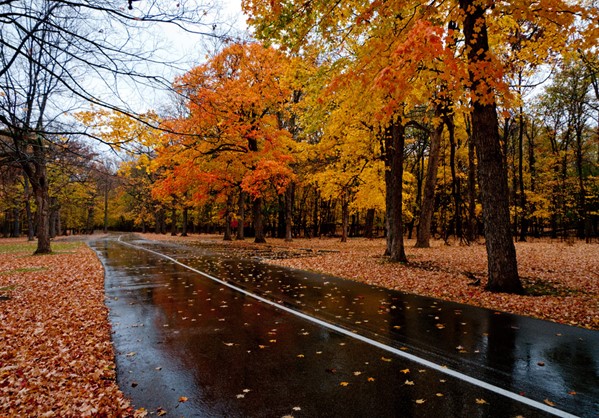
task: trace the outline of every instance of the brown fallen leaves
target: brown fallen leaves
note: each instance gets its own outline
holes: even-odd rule
[[[262,259],[274,264],[327,273],[354,280],[407,292],[529,316],[592,329],[599,329],[599,245],[595,243],[589,244],[579,241],[573,244],[560,241],[538,240],[534,242],[516,243],[519,273],[530,295],[524,296],[491,293],[484,290],[487,278],[485,245],[479,244],[467,246],[456,243],[449,246],[440,241],[432,241],[429,249],[414,249],[414,240],[405,240],[408,264],[392,263],[381,257],[385,249],[385,239],[374,239],[352,238],[345,244],[334,238],[312,239],[296,239],[289,243],[279,239],[269,239],[266,245],[254,245],[251,240],[224,242],[220,236],[195,235],[185,238],[151,234],[145,234],[145,238],[164,240],[201,241],[205,244],[220,247],[224,246],[228,255],[237,250],[243,255],[256,251]],[[280,258],[280,254],[287,254],[289,258]],[[479,279],[479,285],[473,285]]]
[[[0,289],[8,289],[0,303],[0,416],[69,416],[73,417],[94,416],[127,416],[131,412],[128,401],[124,398],[115,381],[114,351],[110,341],[110,328],[104,303],[103,268],[93,252],[82,243],[69,251],[51,255],[31,256],[33,250],[3,252],[4,244],[27,243],[23,240],[0,240]]]

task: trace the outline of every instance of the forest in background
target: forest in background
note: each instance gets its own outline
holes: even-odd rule
[[[77,142],[50,147],[51,235],[89,233],[96,229],[152,231],[159,233],[225,232],[227,224],[237,229],[237,237],[242,236],[241,226],[252,228],[250,205],[252,195],[262,195],[264,220],[269,235],[285,238],[287,205],[291,206],[291,233],[293,237],[346,236],[384,236],[384,169],[376,142],[370,140],[368,127],[342,125],[335,135],[326,135],[327,126],[319,126],[300,139],[285,137],[289,142],[263,153],[281,152],[281,156],[265,155],[254,156],[247,150],[225,149],[226,143],[209,143],[206,150],[176,148],[171,137],[138,121],[118,114],[96,111],[85,115],[94,119],[94,127],[105,126],[113,142],[126,141],[127,151],[126,162],[118,163],[104,160],[88,145]],[[500,133],[509,175],[511,219],[514,237],[597,238],[599,222],[599,128],[596,90],[597,68],[575,60],[558,69],[551,83],[512,112],[506,113],[502,119]],[[440,139],[431,231],[436,238],[473,242],[482,235],[481,211],[475,177],[476,161],[468,135],[468,115],[464,113],[455,117],[450,129],[444,129]],[[412,112],[413,124],[406,131],[404,194],[407,237],[416,236],[431,152],[431,135],[434,130],[434,119],[424,104]],[[18,236],[35,231],[33,214],[35,206],[27,179],[15,166],[3,165],[1,171],[1,223],[3,237]],[[258,171],[240,159],[246,157],[274,165]],[[210,156],[203,164],[193,158],[203,153]],[[345,142],[338,137],[348,130]]]
[[[252,235],[260,243],[269,235],[283,238],[331,236],[387,236],[390,259],[404,262],[403,237],[417,237],[417,246],[428,247],[431,236],[467,244],[484,236],[488,242],[503,234],[508,240],[542,236],[591,239],[597,236],[599,221],[599,99],[596,6],[552,1],[535,9],[527,2],[513,2],[494,6],[465,0],[426,7],[407,1],[362,3],[349,1],[330,8],[324,0],[293,4],[255,0],[243,2],[257,41],[227,41],[202,64],[173,80],[172,99],[161,108],[139,115],[101,105],[73,113],[80,127],[73,136],[46,132],[43,139],[27,142],[31,131],[5,118],[0,144],[4,150],[0,178],[0,222],[3,236],[40,235],[42,220],[50,237],[103,229],[151,231],[162,233],[222,232],[226,240]],[[101,156],[89,139],[109,145],[120,159],[116,163]],[[2,94],[4,112],[15,106],[10,100],[15,86],[7,83]],[[505,260],[515,260],[503,238],[501,253]],[[35,174],[45,170],[43,182],[37,185]]]

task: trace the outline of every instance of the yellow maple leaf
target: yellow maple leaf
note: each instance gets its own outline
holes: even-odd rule
[[[184,402],[188,401],[188,398],[184,396],[182,396],[179,398],[179,402]]]
[[[410,373],[410,370],[408,369],[402,369],[404,370],[400,370],[400,372],[406,374]]]
[[[418,404],[422,404],[426,402],[424,399],[417,399],[415,402]]]
[[[486,400],[481,398],[482,399],[477,398],[476,401],[477,404],[487,404],[487,401]]]
[[[344,381],[340,383],[340,386],[344,386],[345,387],[349,385],[349,382],[346,382]]]
[[[382,358],[380,359],[386,362],[390,362],[392,361],[391,358],[380,357]]]

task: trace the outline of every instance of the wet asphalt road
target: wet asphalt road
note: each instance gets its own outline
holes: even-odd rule
[[[453,416],[526,417],[560,415],[599,417],[599,336],[597,332],[401,293],[323,275],[265,265],[256,261],[211,255],[206,249],[130,240],[135,247],[108,238],[90,243],[105,265],[107,301],[114,332],[119,385],[135,405],[156,413],[161,407],[169,416],[200,417],[350,417]],[[218,282],[140,247],[164,254],[186,265],[227,282]],[[338,324],[335,330],[284,311],[300,311],[326,323]],[[279,309],[227,286],[231,284],[283,306]],[[508,390],[513,396],[497,394]],[[490,384],[492,391],[479,385]],[[403,355],[416,356],[416,361]]]

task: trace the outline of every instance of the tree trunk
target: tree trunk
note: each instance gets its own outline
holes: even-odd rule
[[[345,189],[342,194],[342,229],[341,242],[347,242],[349,225],[349,195],[348,197],[349,192]]]
[[[40,136],[33,136],[25,131],[19,131],[13,138],[13,143],[19,155],[26,155],[25,149],[28,145],[31,146],[32,154],[30,157],[22,158],[20,162],[22,168],[26,175],[30,185],[37,205],[36,220],[37,247],[34,254],[44,254],[51,253],[51,247],[49,229],[49,214],[50,210],[49,191],[46,163],[46,153],[43,140]]]
[[[276,234],[276,238],[283,239],[285,238],[285,219],[286,215],[285,206],[285,197],[282,195],[278,195],[277,198],[278,202],[277,207],[277,217]]]
[[[367,210],[366,214],[365,225],[365,237],[369,239],[373,238],[374,221],[375,215],[375,209],[372,209],[372,208]]]
[[[252,214],[254,226],[255,234],[255,243],[266,243],[263,221],[262,208],[262,198],[255,198],[253,201],[252,210]]]
[[[24,177],[24,183],[25,205],[26,214],[28,229],[28,241],[33,241],[35,237],[35,225],[33,213],[31,209],[30,196],[30,182],[26,175]]]
[[[154,214],[155,226],[155,232],[156,234],[160,234],[161,232],[161,217],[162,211],[161,209],[157,209]]]
[[[231,192],[227,197],[224,220],[225,222],[225,230],[223,240],[226,241],[232,241],[232,229],[231,225],[232,221],[232,216],[233,196]]]
[[[240,189],[238,200],[238,221],[236,237],[237,240],[245,240],[244,234],[245,222],[245,192]]]
[[[171,210],[171,236],[176,236],[177,234],[177,217],[175,204],[174,201]]]
[[[293,211],[295,188],[295,183],[291,183],[285,192],[285,242],[292,242],[292,231]]]
[[[444,127],[444,123],[440,122],[438,126],[433,131],[431,135],[429,156],[422,203],[420,215],[418,222],[416,248],[430,248],[431,223],[434,211],[434,199],[439,161],[440,159],[441,141]],[[439,105],[436,110],[436,116],[440,116],[442,112]]]
[[[45,175],[45,167],[43,170],[43,175],[36,176],[36,180],[31,182],[36,201],[37,210],[36,215],[37,248],[34,254],[46,254],[51,253],[51,246],[49,230],[49,214],[50,210],[49,205],[49,193],[48,186]]]
[[[20,219],[19,208],[15,207],[12,210],[12,223],[13,223],[12,227],[11,236],[14,237],[20,237],[21,233],[21,226]]]
[[[389,127],[385,130],[384,136],[385,161],[386,169],[385,173],[386,197],[387,250],[385,254],[389,257],[391,261],[402,262],[407,262],[407,258],[405,252],[403,238],[403,218],[402,214],[403,192],[403,157],[405,138],[405,126],[398,121],[393,121]]]
[[[312,236],[314,237],[318,237],[319,229],[319,225],[318,221],[319,217],[319,213],[318,209],[320,201],[319,197],[320,197],[317,190],[314,190],[314,194],[315,196],[313,204],[313,214],[312,219],[313,223],[312,230]]]
[[[183,237],[187,237],[188,235],[187,230],[188,232],[188,208],[186,207],[183,208],[182,219],[182,231],[181,236]]]
[[[536,168],[535,141],[534,142],[536,129],[535,128],[534,121],[531,121],[530,126],[530,133],[527,132],[528,161],[528,167],[530,175],[530,191],[534,194],[536,191],[536,183],[537,179]],[[540,233],[535,217],[531,217],[532,229],[532,233],[534,237],[540,236]],[[532,201],[530,211],[533,214],[536,210],[536,205]]]
[[[454,203],[454,220],[453,224],[455,237],[463,241],[462,220],[462,203],[460,179],[457,174],[456,167],[456,152],[458,145],[456,142],[455,133],[455,128],[453,119],[450,115],[445,115],[444,120],[448,129],[450,146],[450,170],[452,178],[452,183],[451,192]]]
[[[61,232],[57,229],[58,219],[58,199],[55,197],[50,197],[50,206],[49,233],[51,239],[55,237]]]
[[[515,247],[511,237],[507,175],[499,139],[498,120],[494,92],[489,86],[483,101],[475,97],[472,104],[472,132],[478,160],[478,173],[482,204],[488,262],[488,279],[487,290],[497,292],[523,293],[523,289],[518,274]],[[478,67],[487,59],[490,52],[485,16],[485,9],[476,0],[460,0],[460,8],[465,12],[464,33],[468,52],[470,87],[472,92],[477,95],[485,86]]]
[[[85,233],[90,235],[93,234],[94,226],[94,217],[95,209],[94,202],[93,200],[88,203],[87,213],[87,217],[85,227]]]
[[[468,224],[467,239],[470,244],[475,241],[478,235],[477,221],[476,216],[476,173],[475,150],[474,142],[472,138],[471,127],[469,119],[466,124],[467,128],[466,128],[468,135]]]

